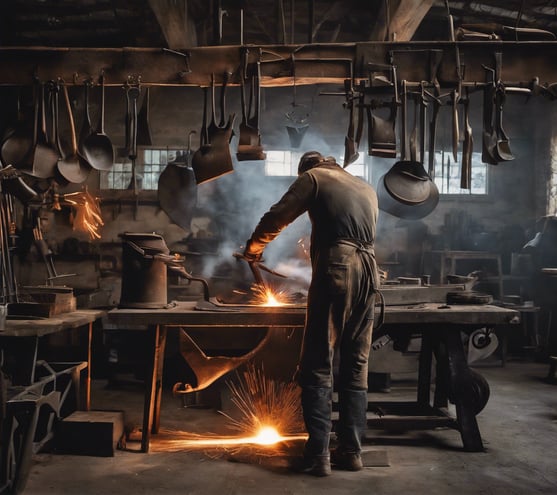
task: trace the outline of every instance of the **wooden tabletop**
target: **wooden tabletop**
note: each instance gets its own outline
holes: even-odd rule
[[[106,310],[94,309],[88,309],[84,310],[78,310],[62,314],[47,318],[27,319],[8,319],[6,322],[6,329],[0,332],[0,338],[5,337],[28,337],[41,336],[58,332],[63,330],[80,327],[91,323],[107,314]]]
[[[305,307],[262,307],[252,306],[210,309],[210,305],[203,305],[203,309],[196,309],[197,302],[176,302],[165,309],[145,309],[123,308],[109,310],[107,319],[108,327],[113,326],[120,329],[144,329],[153,325],[203,327],[209,326],[222,327],[303,327],[305,319]],[[385,324],[426,324],[501,325],[520,322],[520,313],[512,309],[491,305],[449,305],[442,303],[425,303],[411,305],[385,306]]]

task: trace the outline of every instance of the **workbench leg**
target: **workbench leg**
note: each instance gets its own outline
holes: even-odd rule
[[[421,348],[419,356],[418,388],[417,393],[417,401],[420,406],[430,406],[430,400],[431,377],[432,357],[432,338],[428,335],[422,334],[421,343]]]
[[[448,399],[450,383],[450,374],[448,364],[448,360],[446,344],[437,338],[434,345],[434,354],[436,362],[436,376],[435,383],[434,402],[433,404],[435,408],[448,408]]]
[[[85,398],[84,411],[90,411],[91,407],[91,379],[92,371],[91,373],[92,353],[93,325],[93,322],[88,323],[87,350],[87,368],[86,373],[85,394]]]
[[[475,388],[474,378],[468,366],[459,329],[448,329],[443,333],[447,347],[452,395],[455,403],[457,419],[465,451],[476,452],[484,451],[483,445],[478,425],[476,419],[476,413],[471,402]]]
[[[155,401],[154,414],[152,423],[151,433],[155,434],[159,432],[160,424],[160,413],[162,393],[163,386],[162,381],[163,376],[164,356],[165,352],[167,331],[165,326],[161,326],[159,330],[159,334],[157,354],[156,369]]]
[[[151,338],[150,342],[152,351],[151,359],[150,361],[151,365],[149,377],[150,377],[150,383],[146,380],[145,387],[146,385],[144,404],[143,425],[141,441],[141,451],[147,453],[149,450],[150,437],[154,418],[158,393],[157,386],[161,384],[157,381],[159,365],[159,360],[163,360],[163,356],[160,355],[161,329],[160,325],[150,325],[148,329],[148,334]],[[165,334],[165,329],[161,331]]]

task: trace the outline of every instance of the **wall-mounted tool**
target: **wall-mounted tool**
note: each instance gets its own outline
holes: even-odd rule
[[[359,155],[355,138],[354,130],[354,106],[356,98],[352,86],[352,79],[346,79],[345,82],[346,101],[345,105],[349,111],[349,123],[347,133],[345,137],[345,149],[343,167],[345,168],[358,159]]]
[[[93,168],[100,170],[107,170],[111,169],[114,163],[114,150],[110,138],[106,135],[104,126],[105,104],[105,78],[103,73],[100,77],[101,95],[101,106],[99,124],[97,130],[92,132],[83,142],[82,149],[84,156]]]
[[[68,117],[70,129],[70,134],[71,148],[69,153],[63,154],[59,141],[57,143],[62,157],[58,160],[57,167],[61,175],[68,181],[74,183],[81,183],[85,181],[93,168],[88,161],[83,157],[79,155],[78,150],[73,114],[69,98],[67,86],[62,83],[62,90],[64,98],[65,106]],[[60,135],[57,128],[58,122],[58,97],[56,94],[55,109],[56,115],[54,128],[58,139],[59,140]]]
[[[472,163],[473,143],[472,128],[469,121],[469,111],[470,99],[467,91],[467,96],[464,102],[464,136],[462,152],[461,169],[461,178],[460,187],[463,189],[471,189]]]
[[[146,86],[143,99],[138,115],[137,132],[137,146],[152,146],[153,144],[149,118],[150,108],[150,88]]]
[[[136,163],[137,155],[137,115],[138,117],[137,103],[140,93],[140,89],[139,85],[128,85],[126,92],[127,104],[129,111],[127,122],[129,123],[127,130],[129,137],[129,143],[128,156],[131,161],[132,168],[131,173],[131,180],[128,189],[133,190],[134,207],[133,214],[135,220],[138,207],[138,190],[137,167]]]
[[[54,147],[53,143],[51,142],[47,133],[45,95],[45,88],[44,84],[40,84],[39,96],[40,100],[39,122],[38,124],[33,155],[31,175],[38,178],[45,179],[54,177],[59,156],[58,152]]]
[[[502,119],[503,121],[503,106],[504,106],[506,90],[501,78],[502,62],[502,53],[498,51],[495,55],[496,68],[495,66],[496,89],[495,92],[495,126],[497,137],[496,145],[494,149],[497,158],[501,161],[509,161],[514,160],[514,156],[511,151],[510,147],[509,140],[503,128]]]
[[[230,114],[226,120],[226,102],[225,98],[226,90],[230,75],[226,70],[223,74],[220,102],[220,110],[221,114],[219,124],[216,120],[215,78],[212,74],[211,85],[211,90],[212,116],[211,121],[207,126],[206,122],[207,112],[207,104],[206,91],[204,97],[204,108],[202,130],[201,135],[202,139],[200,148],[194,154],[192,160],[192,166],[194,171],[197,184],[199,184],[213,180],[234,171],[230,148],[230,142],[232,138],[235,113]]]
[[[238,161],[253,160],[264,160],[266,155],[261,144],[261,137],[259,131],[260,99],[260,61],[255,62],[256,68],[250,79],[250,92],[249,101],[246,101],[246,82],[247,49],[244,54],[244,70],[240,76],[240,91],[242,111],[242,121],[239,127],[240,133],[237,150],[237,157]]]

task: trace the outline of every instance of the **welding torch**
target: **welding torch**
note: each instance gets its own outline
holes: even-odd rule
[[[253,260],[238,252],[234,252],[233,255],[236,259],[246,261],[254,277],[256,285],[257,285],[264,291],[268,290],[261,272],[263,270],[273,275],[283,278],[287,278],[287,276],[271,269],[259,261]]]

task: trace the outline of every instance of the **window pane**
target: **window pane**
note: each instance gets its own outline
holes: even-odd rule
[[[482,195],[486,195],[488,191],[487,184],[487,164],[483,163],[481,159],[481,152],[472,153],[472,166],[471,189],[460,189],[461,168],[462,164],[453,160],[452,154],[436,151],[435,156],[435,175],[434,180],[441,194],[457,194],[468,195],[473,194]]]
[[[146,190],[157,190],[158,186],[158,179],[168,162],[175,159],[179,150],[160,149],[142,149],[136,161],[136,173],[141,189]],[[101,188],[106,189],[115,189],[120,190],[127,189],[130,183],[132,174],[132,165],[130,160],[124,159],[123,161],[115,163],[110,170],[101,172]],[[180,150],[183,154],[185,152]]]
[[[158,186],[158,179],[168,162],[175,160],[178,155],[188,153],[184,150],[172,149],[141,149],[136,166],[136,173],[140,181],[141,189],[146,190],[156,190]],[[265,175],[272,177],[296,177],[298,165],[302,152],[289,150],[266,150]],[[131,180],[132,164],[127,158],[122,161],[114,164],[111,170],[101,173],[101,187],[107,189],[127,189]],[[360,152],[358,159],[347,167],[347,171],[353,175],[365,178],[368,165],[365,161],[365,153]],[[339,154],[335,159],[341,165],[344,158],[344,150],[340,150]]]

